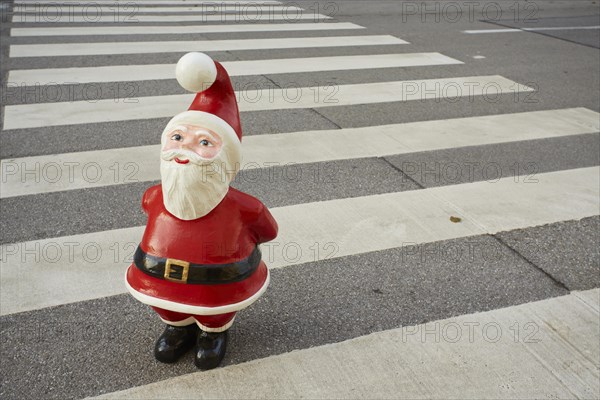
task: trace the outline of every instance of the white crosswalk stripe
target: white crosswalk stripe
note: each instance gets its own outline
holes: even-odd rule
[[[502,29],[495,29],[473,30],[466,30],[462,33],[471,34],[500,33],[530,32],[556,31],[583,30],[596,30],[600,29],[600,25],[595,25],[593,26],[576,26],[554,27],[547,27],[525,28],[514,29],[510,28]]]
[[[360,56],[317,57],[224,62],[222,64],[230,76],[244,76],[312,72],[406,67],[462,64],[462,62],[443,55],[439,53],[404,53],[400,54],[388,54]],[[8,81],[20,85],[45,85],[62,82],[93,83],[173,79],[174,64],[156,64],[152,65],[133,65],[98,67],[21,70],[10,71]]]
[[[136,0],[134,4],[141,6],[170,6],[183,5],[188,6],[193,5],[200,6],[204,5],[208,6],[226,4],[235,4],[266,5],[268,4],[279,5],[283,3],[281,1],[271,0],[200,0],[196,1],[192,0],[172,0],[166,1],[156,0]],[[42,6],[46,5],[61,4],[84,4],[79,0],[17,0],[13,3],[21,5],[26,5],[30,7],[35,6],[38,4]],[[127,1],[101,0],[94,0],[90,5],[112,5],[121,3],[123,4],[132,3]]]
[[[418,101],[429,99],[454,99],[465,97],[470,99],[480,95],[495,101],[502,94],[514,94],[534,91],[534,89],[500,76],[474,76],[466,77],[344,85],[338,86],[327,82],[320,86],[302,87],[254,89],[255,84],[250,89],[236,92],[240,112],[251,111],[315,108],[391,102]],[[136,120],[148,118],[169,117],[188,107],[193,95],[182,95],[150,96],[121,100],[109,99],[93,101],[85,101],[15,105],[5,107],[4,129],[15,129],[114,121]]]
[[[600,131],[600,114],[586,109],[572,109],[543,111],[418,122],[383,126],[374,126],[324,131],[311,131],[245,137],[242,170],[278,165],[297,164],[357,158],[372,157],[451,148],[592,133]],[[149,154],[159,155],[160,145],[136,147],[1,160],[3,190],[0,194],[1,198],[129,183],[141,181],[160,180],[158,157],[148,157]],[[132,166],[131,174],[115,174],[115,165],[123,164],[123,159]],[[366,136],[372,139],[361,146],[354,146]],[[316,142],[321,144],[316,150],[312,144]],[[272,152],[275,147],[278,151]]]
[[[363,46],[407,44],[407,42],[388,35],[371,35],[367,36],[347,36],[292,38],[226,40],[196,41],[141,42],[72,43],[37,45],[10,45],[10,57],[36,57],[59,56],[100,55],[109,54],[145,54],[154,53],[200,51],[204,52],[219,51],[253,50],[266,49],[286,49],[316,47]]]
[[[225,22],[232,23],[243,22],[266,21],[282,20],[290,22],[294,22],[300,20],[311,20],[316,21],[330,19],[331,17],[321,14],[309,13],[303,12],[298,9],[283,9],[282,11],[268,10],[261,12],[223,13],[216,15],[215,14],[157,15],[147,14],[139,15],[133,12],[123,11],[119,13],[113,12],[99,12],[95,13],[91,12],[84,15],[63,14],[59,13],[53,14],[24,14],[14,15],[12,19],[12,23],[117,23],[121,22],[125,23],[156,22]]]
[[[254,3],[243,4],[239,3],[225,4],[220,3],[206,4],[201,4],[200,6],[178,7],[140,7],[135,3],[125,3],[117,7],[114,3],[110,5],[92,4],[85,6],[54,3],[46,4],[37,3],[25,5],[19,4],[13,8],[13,14],[34,14],[43,12],[48,15],[65,13],[76,14],[84,13],[91,17],[95,16],[99,13],[124,12],[130,11],[132,18],[136,15],[142,13],[159,13],[182,14],[204,13],[215,14],[222,12],[230,12],[251,13],[275,11],[298,11],[304,9],[294,6],[279,5],[273,4],[261,5]],[[13,20],[13,22],[28,22],[25,18],[23,21]]]
[[[345,30],[364,29],[364,27],[352,23],[342,22],[333,22],[329,23],[295,23],[241,24],[215,25],[167,26],[152,26],[152,30],[145,26],[112,26],[108,27],[102,26],[71,27],[15,28],[11,28],[11,36],[21,37],[38,36],[63,36],[110,35],[131,35],[176,34],[213,33],[258,32],[298,31],[329,30]]]
[[[368,20],[345,21],[337,3],[304,6],[282,1],[104,0],[14,0],[9,38],[0,44],[10,63],[5,98],[21,90],[75,84],[103,88],[114,82],[157,89],[148,95],[116,100],[95,91],[96,98],[73,101],[15,101],[3,106],[3,150],[0,197],[4,232],[0,244],[0,316],[5,334],[17,348],[7,347],[8,367],[1,367],[3,394],[16,388],[33,361],[23,353],[61,359],[65,366],[48,380],[53,387],[81,387],[81,375],[94,374],[94,383],[77,392],[79,397],[105,395],[100,398],[296,398],[532,398],[595,398],[600,397],[598,328],[600,290],[572,291],[561,276],[504,240],[506,234],[535,243],[542,254],[554,252],[531,233],[555,224],[574,223],[599,215],[600,169],[596,162],[574,160],[535,174],[533,181],[521,175],[431,187],[413,178],[392,159],[396,156],[443,160],[453,151],[470,152],[475,159],[484,148],[506,152],[507,145],[528,142],[521,158],[524,162],[538,143],[566,143],[580,150],[599,137],[600,114],[594,109],[548,103],[496,104],[496,99],[535,97],[535,86],[510,73],[503,77],[490,66],[479,70],[458,52],[436,48],[418,35],[408,36],[418,47],[394,36],[367,30]],[[279,225],[279,237],[261,247],[263,258],[277,279],[272,286],[275,294],[262,304],[281,320],[289,335],[273,338],[259,332],[275,348],[260,360],[261,352],[233,353],[233,364],[217,370],[180,376],[153,374],[160,366],[150,364],[152,337],[146,355],[128,347],[112,361],[91,357],[84,371],[47,342],[36,340],[24,329],[10,331],[21,321],[43,321],[43,332],[57,332],[63,341],[82,340],[81,332],[69,331],[78,306],[95,316],[95,300],[132,316],[120,295],[126,293],[123,275],[144,232],[143,221],[116,208],[147,182],[160,180],[158,139],[144,141],[143,145],[115,142],[100,144],[93,135],[106,129],[108,141],[117,135],[109,123],[137,126],[150,119],[167,118],[187,109],[194,95],[162,91],[174,77],[174,66],[156,56],[190,51],[228,53],[223,66],[243,83],[258,75],[262,81],[283,80],[284,84],[236,86],[239,108],[250,125],[267,114],[293,126],[244,136],[242,170],[263,173],[271,166],[350,165],[362,193],[342,189],[325,196],[329,187],[318,182],[308,190],[300,185],[292,191],[315,190],[324,197],[315,199],[288,192],[270,208]],[[430,278],[420,269],[392,296],[381,283],[379,255],[412,250],[414,246],[464,240],[491,240],[518,260],[476,266],[436,264],[437,270],[455,268],[461,276],[441,280],[465,279],[465,288],[453,293],[468,306],[440,305],[436,288],[418,291]],[[310,331],[317,318],[308,314],[311,307],[324,314],[338,308],[352,323],[332,318],[328,329],[345,329],[351,336],[325,335],[319,343],[298,340],[297,331]],[[120,338],[122,320],[108,316],[80,322],[111,334],[90,343],[93,353]],[[398,294],[416,310],[408,320],[369,322],[366,337],[361,314],[380,310],[399,315],[406,311],[394,296]],[[364,165],[385,169],[411,182],[377,191],[364,184],[378,176]],[[377,105],[400,115],[420,101],[424,109],[389,123],[354,106]],[[36,379],[20,395],[38,399],[49,391]],[[291,279],[310,270],[310,280],[323,279],[321,292]],[[282,74],[309,74],[315,84],[297,87]],[[543,297],[524,294],[533,278],[542,282]],[[80,130],[86,147],[69,143],[69,130]],[[584,275],[587,253],[567,273]],[[144,364],[143,377],[124,378],[132,367]],[[457,35],[514,31],[506,29],[456,31]],[[347,292],[351,300],[326,294],[332,287]],[[575,236],[561,251],[567,255],[580,244]],[[301,311],[280,313],[281,303],[293,304]],[[474,267],[488,275],[481,282],[470,276]],[[349,111],[360,115],[348,124],[340,122]],[[33,140],[46,145],[57,143],[61,150],[49,152]],[[314,125],[298,129],[297,114]],[[314,276],[315,272],[334,266],[333,275]],[[99,222],[76,221],[85,212]],[[365,285],[373,298],[360,295],[358,285]],[[17,149],[15,142],[32,144],[32,149]],[[507,271],[516,277],[494,282]],[[238,343],[253,339],[238,332]],[[302,326],[287,320],[296,313]],[[167,39],[153,40],[153,35],[174,35]],[[115,174],[115,165],[125,168],[125,174]],[[548,157],[565,158],[559,149]],[[404,260],[383,260],[393,267]],[[114,215],[99,215],[107,206]],[[484,306],[476,302],[488,292]],[[245,326],[263,326],[262,319]],[[367,262],[347,262],[364,256]],[[585,233],[588,225],[576,225]]]

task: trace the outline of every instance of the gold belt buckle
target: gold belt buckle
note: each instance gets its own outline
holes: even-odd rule
[[[164,276],[165,279],[170,281],[182,283],[186,283],[188,278],[189,269],[190,263],[186,261],[168,258],[166,262]],[[179,272],[173,267],[178,267],[182,268],[181,273],[181,278],[173,277],[171,275],[172,272]]]

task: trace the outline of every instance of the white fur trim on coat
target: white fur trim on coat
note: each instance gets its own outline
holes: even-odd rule
[[[230,328],[233,324],[235,319],[235,315],[228,323],[220,327],[214,328],[208,327],[202,324],[196,320],[196,323],[201,330],[207,332],[223,332]]]
[[[159,316],[162,321],[167,324],[172,326],[176,326],[179,327],[193,325],[196,321],[193,317],[189,317],[185,319],[178,321],[170,321],[163,318]]]
[[[197,306],[175,302],[150,296],[146,294],[137,291],[129,285],[125,276],[125,283],[127,288],[131,295],[139,301],[145,304],[163,309],[186,314],[197,315],[218,315],[238,311],[248,307],[260,297],[266,290],[270,281],[270,274],[267,268],[267,276],[264,284],[254,295],[240,302],[214,307]]]

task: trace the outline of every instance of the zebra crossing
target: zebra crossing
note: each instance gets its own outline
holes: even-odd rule
[[[7,57],[2,115],[3,145],[34,134],[39,143],[15,156],[5,147],[2,153],[0,203],[2,214],[0,317],[2,322],[2,397],[82,398],[299,397],[389,398],[474,397],[516,398],[544,395],[587,398],[600,396],[598,330],[599,299],[597,265],[583,263],[572,280],[562,278],[560,267],[544,261],[543,245],[548,229],[575,232],[576,242],[592,260],[597,260],[594,237],[599,224],[600,172],[594,146],[599,143],[600,113],[584,107],[536,107],[504,105],[539,93],[535,85],[488,71],[474,74],[469,61],[424,42],[417,51],[413,42],[295,3],[273,1],[243,2],[135,1],[138,23],[112,25],[109,15],[93,21],[83,16],[84,2],[15,0],[2,51]],[[188,108],[192,95],[172,91],[174,64],[165,55],[179,56],[188,51],[202,51],[220,57],[235,82],[252,83],[236,91],[245,130],[242,171],[233,185],[264,200],[280,225],[280,237],[262,247],[264,258],[273,273],[267,295],[238,317],[224,368],[199,374],[187,358],[171,366],[158,365],[150,351],[161,326],[159,319],[127,296],[123,276],[143,232],[144,216],[138,209],[143,190],[158,180],[158,136],[169,117]],[[118,100],[106,91],[93,99],[29,101],[23,92],[56,85],[110,85],[116,82],[155,91],[151,94]],[[40,8],[58,2],[75,13],[49,27],[38,27]],[[369,114],[376,106],[388,114],[401,114],[412,103],[424,109],[414,118],[383,124]],[[149,140],[125,148],[119,138],[130,133],[133,122]],[[61,130],[81,131],[77,139],[90,145],[83,151],[72,151]],[[560,150],[561,166],[545,164],[545,149]],[[288,130],[268,131],[270,119],[289,121]],[[364,116],[361,126],[345,125],[345,112]],[[450,118],[431,118],[427,112],[443,107],[454,113]],[[43,147],[59,141],[65,151],[48,153]],[[109,12],[114,1],[97,0],[94,6]],[[552,250],[567,253],[571,249],[559,240]],[[99,146],[95,140],[100,131],[106,140]],[[157,57],[154,62],[140,61],[140,56]],[[322,79],[343,72],[338,81]],[[296,116],[307,118],[306,126]]]

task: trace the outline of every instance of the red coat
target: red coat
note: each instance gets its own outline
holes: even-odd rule
[[[140,247],[143,251],[153,256],[187,261],[194,264],[223,264],[242,260],[249,256],[256,245],[273,240],[277,234],[277,224],[268,210],[258,199],[230,187],[224,199],[208,214],[198,219],[186,221],[178,219],[164,208],[161,184],[148,189],[143,196],[142,208],[149,217]],[[143,303],[178,312],[197,315],[213,315],[236,311],[248,306],[263,293],[269,283],[269,273],[265,263],[261,261],[256,271],[247,278],[239,282],[207,285],[173,282],[146,274],[132,264],[127,270],[126,283],[131,294]]]

